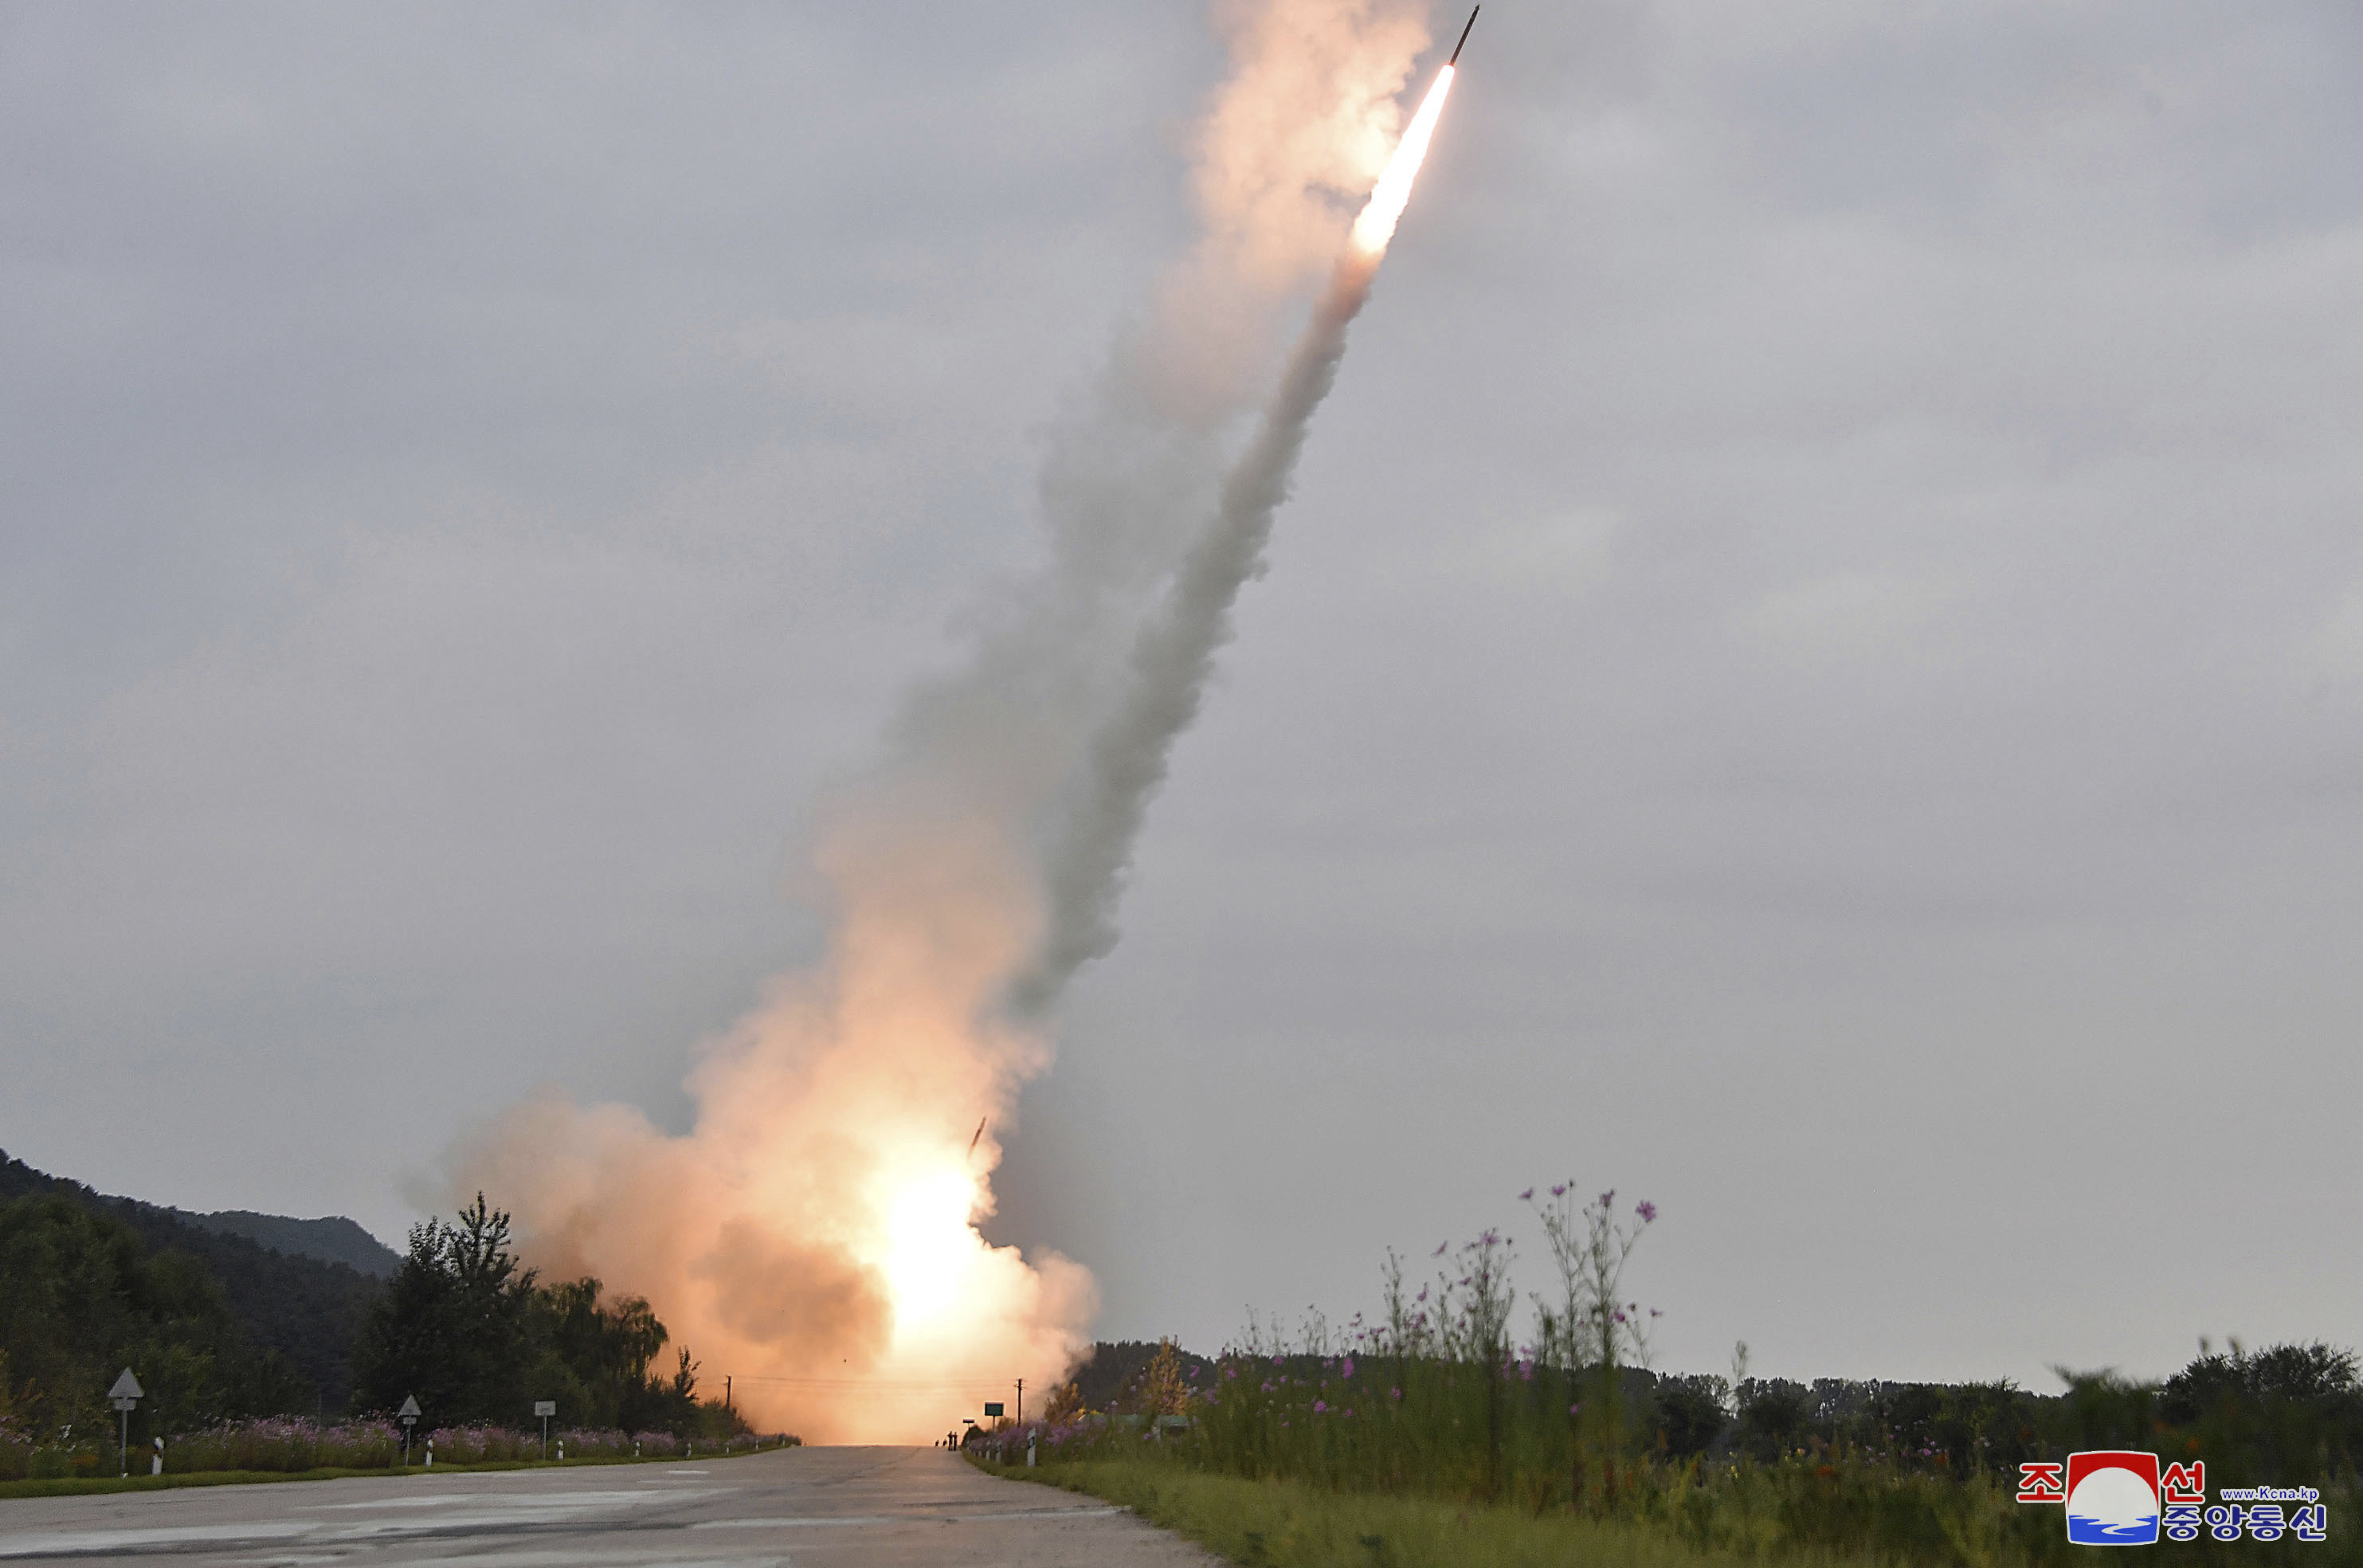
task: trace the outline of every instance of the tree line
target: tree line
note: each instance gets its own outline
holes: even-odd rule
[[[535,1401],[554,1400],[565,1425],[716,1438],[748,1429],[733,1412],[698,1396],[698,1364],[686,1346],[661,1362],[671,1336],[645,1299],[608,1296],[595,1277],[546,1283],[515,1255],[509,1218],[480,1195],[451,1222],[435,1218],[414,1228],[394,1276],[380,1284],[345,1268],[251,1249],[289,1269],[338,1315],[326,1328],[342,1341],[334,1358],[307,1358],[349,1374],[333,1403],[317,1379],[275,1346],[256,1342],[289,1326],[243,1311],[210,1262],[185,1246],[158,1245],[119,1210],[83,1190],[35,1189],[0,1202],[0,1423],[47,1435],[68,1426],[112,1427],[105,1392],[122,1367],[134,1367],[148,1394],[135,1421],[135,1438],[252,1417],[390,1414],[415,1396],[429,1427],[482,1423],[527,1428]],[[334,1271],[326,1289],[310,1277]]]
[[[696,1396],[698,1365],[687,1347],[677,1348],[669,1373],[655,1366],[671,1336],[648,1302],[637,1296],[605,1300],[601,1282],[590,1276],[547,1285],[514,1254],[507,1214],[491,1208],[482,1195],[450,1224],[434,1218],[413,1228],[400,1269],[368,1314],[355,1354],[357,1407],[389,1411],[414,1396],[438,1424],[516,1423],[536,1400],[552,1399],[570,1426],[718,1435],[746,1429]]]

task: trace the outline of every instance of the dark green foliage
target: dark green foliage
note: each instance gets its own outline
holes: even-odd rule
[[[2282,1476],[2352,1473],[2363,1457],[2363,1396],[2355,1352],[2317,1343],[2271,1347],[2250,1355],[2235,1343],[2228,1354],[2207,1351],[2162,1385],[2156,1402],[2159,1420],[2190,1433],[2185,1444],[2211,1456],[2211,1470],[2227,1484],[2273,1484]]]
[[[482,1194],[454,1226],[432,1218],[411,1229],[406,1255],[386,1289],[372,1307],[355,1353],[356,1407],[391,1413],[407,1397],[416,1396],[431,1424],[517,1423],[529,1412],[528,1376],[538,1357],[529,1325],[535,1304],[535,1273],[520,1268],[510,1251],[508,1215],[490,1209]]]
[[[0,1200],[33,1195],[55,1195],[131,1228],[148,1252],[178,1251],[200,1261],[218,1286],[241,1340],[260,1354],[273,1356],[273,1376],[250,1389],[255,1397],[278,1401],[248,1407],[257,1413],[312,1414],[342,1410],[352,1383],[350,1350],[378,1284],[348,1266],[275,1251],[242,1236],[225,1234],[185,1221],[177,1212],[128,1198],[105,1196],[80,1184],[46,1174],[0,1153]]]
[[[537,1292],[532,1327],[540,1353],[530,1378],[536,1397],[555,1399],[571,1424],[601,1429],[656,1429],[666,1425],[650,1387],[649,1368],[670,1336],[646,1302],[635,1296],[603,1304],[600,1281],[585,1278]]]
[[[1810,1407],[1805,1388],[1792,1382],[1780,1379],[1751,1379],[1740,1385],[1736,1438],[1739,1450],[1752,1457],[1768,1462],[1796,1451],[1805,1436]]]
[[[202,1217],[103,1195],[0,1157],[0,1410],[38,1424],[112,1423],[104,1390],[128,1363],[150,1393],[134,1421],[134,1435],[184,1431],[215,1418],[356,1409],[390,1412],[415,1393],[434,1426],[482,1422],[527,1427],[534,1400],[557,1399],[563,1424],[720,1439],[747,1429],[734,1414],[697,1398],[696,1362],[683,1351],[663,1375],[649,1370],[669,1336],[645,1300],[602,1301],[595,1279],[543,1287],[512,1252],[507,1215],[491,1209],[483,1195],[451,1225],[433,1220],[412,1230],[408,1254],[383,1286],[348,1266],[285,1253],[205,1227],[212,1219],[255,1220],[257,1233],[315,1232],[339,1223],[239,1215]]]
[[[1634,1529],[1721,1560],[1835,1559],[1964,1568],[2049,1568],[2091,1558],[2067,1542],[2060,1508],[2017,1502],[2018,1463],[2091,1448],[2129,1448],[2206,1462],[2208,1488],[2260,1485],[2319,1486],[2328,1507],[2329,1542],[2298,1550],[2320,1568],[2363,1563],[2357,1469],[2363,1383],[2348,1352],[2314,1344],[2202,1357],[2161,1386],[2104,1374],[2073,1374],[2062,1394],[2042,1396],[2002,1383],[1960,1385],[1753,1380],[1740,1385],[1741,1418],[1720,1434],[1722,1379],[1660,1376],[1625,1368],[1616,1402],[1636,1427],[1633,1447],[1616,1451],[1567,1410],[1578,1395],[1586,1424],[1606,1394],[1596,1378],[1514,1361],[1503,1365],[1394,1355],[1230,1354],[1218,1366],[1212,1397],[1193,1401],[1191,1426],[1148,1444],[1137,1423],[1088,1418],[1006,1440],[1004,1458],[1037,1440],[1055,1479],[1070,1462],[1189,1466],[1327,1495],[1441,1497],[1469,1517],[1491,1509],[1534,1519],[1572,1516]],[[2291,1543],[2201,1541],[2165,1549],[2179,1562],[2228,1567],[2291,1556]],[[1583,1466],[1580,1440],[1608,1460]],[[1432,1561],[1467,1561],[1449,1547]],[[1344,1561],[1308,1551],[1303,1561]]]
[[[1714,1443],[1727,1423],[1719,1380],[1705,1376],[1678,1376],[1660,1379],[1653,1396],[1659,1447],[1665,1456],[1678,1461],[1703,1453]]]
[[[526,1428],[536,1400],[555,1400],[563,1425],[718,1437],[745,1430],[743,1421],[696,1397],[697,1365],[686,1349],[678,1351],[670,1376],[649,1371],[670,1336],[647,1302],[635,1296],[603,1302],[601,1282],[588,1278],[544,1287],[512,1252],[509,1218],[480,1195],[452,1225],[433,1219],[413,1229],[402,1264],[369,1315],[355,1351],[358,1408],[391,1414],[407,1397],[416,1397],[428,1428],[486,1423]]]
[[[290,1402],[309,1402],[310,1386],[273,1354],[257,1354],[245,1342],[218,1286],[202,1262],[182,1251],[150,1251],[129,1225],[62,1196],[47,1195],[0,1203],[0,1364],[6,1371],[5,1403],[39,1431],[73,1423],[94,1431],[116,1426],[104,1395],[122,1368],[133,1367],[148,1394],[133,1423],[134,1437],[182,1429],[215,1418],[277,1412]]]
[[[166,1213],[201,1229],[221,1235],[243,1238],[286,1256],[344,1263],[371,1279],[390,1279],[401,1258],[352,1219],[340,1217],[305,1219],[239,1210],[199,1213],[168,1208]]]
[[[2229,1353],[2211,1352],[2203,1346],[2202,1355],[2168,1381],[2162,1390],[2162,1412],[2169,1420],[2193,1423],[2229,1398],[2235,1401],[2317,1401],[2332,1404],[2347,1404],[2358,1399],[2357,1354],[2316,1342],[2310,1345],[2280,1345],[2250,1355],[2235,1343]]]

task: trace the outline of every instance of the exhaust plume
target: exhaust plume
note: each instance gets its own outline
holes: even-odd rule
[[[703,1051],[688,1081],[698,1118],[686,1136],[665,1135],[630,1106],[578,1106],[554,1094],[513,1109],[456,1156],[452,1191],[485,1190],[515,1214],[528,1258],[552,1277],[598,1276],[612,1289],[642,1295],[709,1369],[732,1372],[752,1418],[820,1441],[907,1440],[940,1434],[1019,1377],[1047,1391],[1086,1348],[1096,1291],[1080,1264],[986,1243],[977,1227],[994,1211],[990,1181],[1023,1084],[1049,1064],[1048,1010],[1079,964],[1112,945],[1122,872],[1174,740],[1194,717],[1238,588],[1256,570],[1313,413],[1326,391],[1386,242],[1347,238],[1347,202],[1426,138],[1448,73],[1401,139],[1395,98],[1428,34],[1410,0],[1276,0],[1217,11],[1234,66],[1201,128],[1195,181],[1204,234],[1060,424],[1040,484],[1050,553],[1044,572],[995,604],[967,667],[915,692],[889,735],[883,761],[820,806],[814,857],[831,930],[818,963],[771,982],[760,1006]],[[1225,436],[1254,404],[1286,303],[1343,251],[1245,451],[1225,473]]]
[[[1353,227],[1347,248],[1295,348],[1255,438],[1226,477],[1215,519],[1184,556],[1158,614],[1142,628],[1130,657],[1130,688],[1092,739],[1082,784],[1044,861],[1049,925],[1038,956],[1011,989],[1015,1009],[1026,1016],[1046,1009],[1081,964],[1111,951],[1118,938],[1115,918],[1126,869],[1150,800],[1167,775],[1172,744],[1196,717],[1216,651],[1232,637],[1232,607],[1244,583],[1260,573],[1275,514],[1285,498],[1314,413],[1332,388],[1350,323],[1361,308],[1408,197],[1449,90],[1455,68],[1448,64],[1439,73]]]

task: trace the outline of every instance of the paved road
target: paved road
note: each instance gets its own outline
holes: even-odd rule
[[[1219,1560],[1118,1508],[1052,1488],[988,1477],[943,1450],[871,1448],[790,1450],[712,1462],[405,1477],[229,1486],[76,1497],[0,1500],[0,1563],[107,1562],[271,1565],[536,1565],[539,1568],[901,1568],[902,1564],[1099,1568],[1206,1568]]]

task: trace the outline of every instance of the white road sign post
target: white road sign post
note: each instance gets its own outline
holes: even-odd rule
[[[546,1461],[549,1456],[549,1421],[556,1413],[557,1407],[554,1401],[536,1401],[533,1413],[541,1419],[542,1427],[542,1458]]]
[[[110,1389],[109,1397],[115,1408],[120,1413],[121,1429],[119,1454],[121,1475],[128,1479],[128,1414],[134,1409],[144,1392],[130,1368],[127,1367]]]
[[[412,1430],[422,1413],[414,1395],[406,1396],[396,1415],[404,1429],[404,1465],[407,1469],[411,1443]]]

